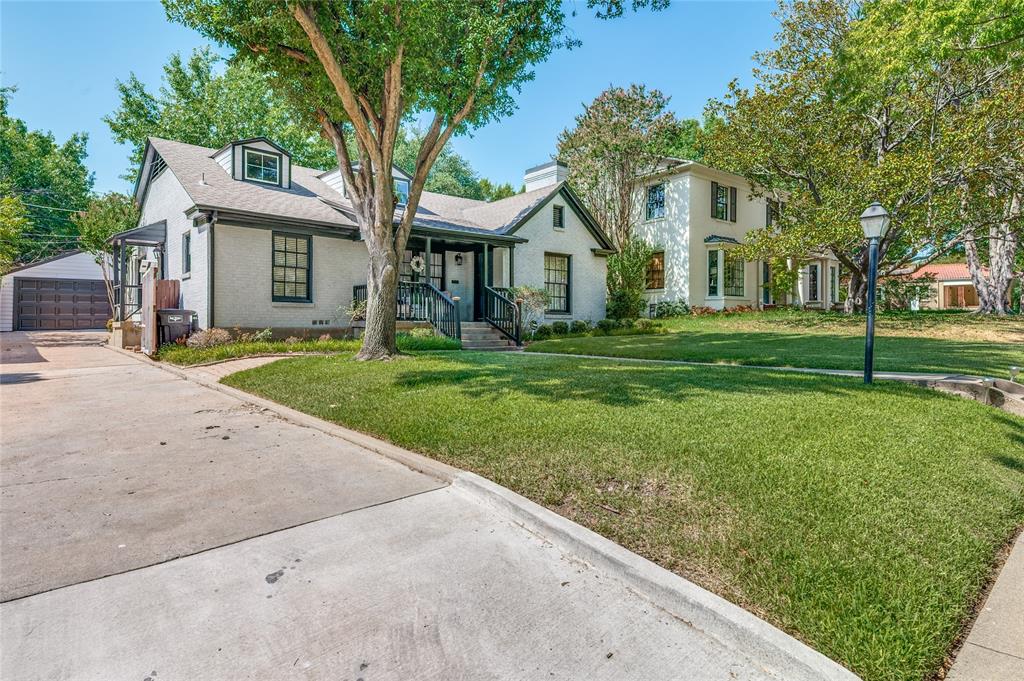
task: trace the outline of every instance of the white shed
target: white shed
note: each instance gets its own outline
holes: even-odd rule
[[[30,265],[13,270],[0,279],[0,331],[25,330],[60,330],[104,328],[111,315],[101,269],[91,254],[76,250],[64,253]]]

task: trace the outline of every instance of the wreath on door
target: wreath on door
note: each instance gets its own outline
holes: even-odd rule
[[[425,271],[426,263],[424,257],[420,255],[415,255],[410,261],[410,267],[414,273],[420,274]]]

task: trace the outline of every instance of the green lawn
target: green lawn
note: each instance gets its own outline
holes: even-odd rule
[[[662,335],[585,337],[546,340],[530,344],[527,350],[534,351],[653,359],[856,370],[863,369],[865,317],[859,316],[782,311],[776,312],[683,317],[664,321],[670,332]],[[990,319],[967,314],[893,313],[879,315],[875,348],[875,370],[969,373],[1007,377],[1008,366],[1024,364],[1024,318]]]
[[[964,399],[886,381],[867,388],[854,378],[508,354],[466,353],[427,354],[388,363],[358,363],[344,356],[290,359],[227,377],[224,382],[481,474],[564,515],[763,616],[869,680],[919,680],[934,674],[965,620],[1001,546],[1024,519],[1024,420]]]
[[[360,340],[333,339],[327,340],[308,339],[290,343],[283,341],[249,342],[233,342],[206,348],[193,348],[183,345],[165,345],[160,348],[158,359],[180,366],[187,366],[211,362],[255,356],[292,353],[301,354],[315,353],[320,354],[353,353],[360,349]],[[462,346],[458,341],[441,336],[419,337],[399,333],[397,340],[399,349],[406,352],[445,350],[457,350]]]

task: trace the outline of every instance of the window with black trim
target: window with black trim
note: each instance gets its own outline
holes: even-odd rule
[[[272,297],[274,301],[287,302],[311,302],[311,237],[307,236],[273,232],[273,240]]]
[[[724,294],[727,296],[735,296],[740,297],[745,295],[745,262],[741,256],[732,253],[730,250],[724,250],[724,257],[723,273],[724,283]]]
[[[425,259],[426,251],[415,251],[406,248],[400,268],[400,281],[407,282],[425,281],[425,275],[414,271],[411,264],[414,256],[419,256]],[[439,289],[443,289],[444,273],[444,253],[435,251],[431,253],[429,268],[430,282]]]
[[[564,207],[560,205],[553,205],[552,214],[552,224],[555,229],[564,229]]]
[[[544,271],[545,287],[549,297],[547,312],[554,313],[569,313],[571,297],[570,274],[570,256],[560,254],[544,253]]]
[[[838,271],[836,266],[830,266],[830,302],[834,304],[838,302],[838,290],[839,286],[838,277]]]
[[[664,251],[659,251],[654,253],[648,263],[646,274],[646,288],[649,290],[664,288]]]
[[[820,301],[820,286],[819,265],[815,264],[810,264],[808,267],[808,300],[814,302]]]
[[[708,297],[719,296],[719,250],[708,250]]]
[[[188,275],[191,271],[191,235],[189,231],[186,231],[182,237],[182,275]]]
[[[729,211],[730,187],[714,182],[712,184],[712,217],[716,219],[725,220],[729,220]]]
[[[280,171],[281,157],[275,154],[267,153],[247,148],[243,148],[244,160],[244,179],[253,181],[271,184],[280,184]]]
[[[665,187],[663,183],[647,187],[646,208],[646,219],[649,220],[665,217]]]

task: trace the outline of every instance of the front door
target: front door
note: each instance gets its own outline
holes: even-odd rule
[[[447,279],[445,287],[452,297],[460,297],[459,310],[461,321],[474,321],[474,257],[472,252],[454,252],[448,251],[446,255],[446,265],[445,272]]]

